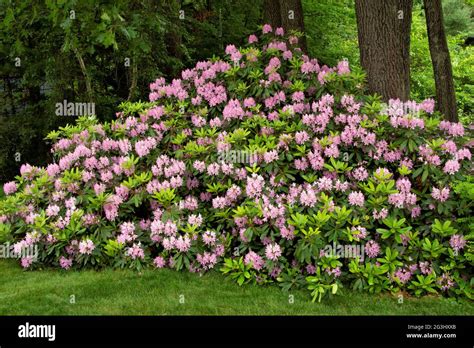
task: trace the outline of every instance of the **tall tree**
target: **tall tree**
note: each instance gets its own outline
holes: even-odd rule
[[[281,14],[280,1],[278,0],[264,0],[264,8],[263,13],[264,21],[266,24],[270,24],[273,28],[277,27],[281,27],[282,23],[281,18]]]
[[[454,122],[458,121],[455,92],[453,78],[451,61],[445,33],[441,0],[424,0],[424,4],[430,52],[433,68],[436,89],[437,109],[443,114],[446,119]]]
[[[405,101],[409,99],[410,91],[410,34],[413,0],[356,0],[355,3],[361,64],[367,74],[368,85],[370,92],[380,94],[386,102],[389,98],[398,98]]]
[[[301,0],[264,0],[264,9],[263,14],[265,23],[270,24],[273,28],[282,27],[287,31],[294,30],[304,33],[300,40],[300,46],[305,53],[307,50],[306,38],[304,34],[305,30],[304,23],[304,14]]]

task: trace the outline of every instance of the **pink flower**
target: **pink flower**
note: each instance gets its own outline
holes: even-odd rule
[[[141,259],[143,260],[145,256],[144,253],[143,249],[141,248],[140,244],[133,244],[133,246],[128,248],[126,254],[134,260],[137,259]]]
[[[252,173],[252,177],[247,177],[247,181],[246,190],[247,196],[252,197],[259,197],[261,194],[263,189],[264,183],[264,178],[261,176],[254,173],[253,175]]]
[[[276,150],[272,150],[272,151],[265,152],[263,156],[265,163],[270,163],[279,159],[279,156],[277,151]]]
[[[420,108],[426,112],[430,114],[433,113],[435,105],[435,102],[432,98],[424,100],[420,105]]]
[[[363,193],[359,191],[355,191],[357,192],[351,192],[348,197],[349,203],[350,205],[362,207],[364,205],[365,199]]]
[[[348,74],[350,73],[349,62],[345,60],[343,60],[339,62],[337,66],[337,74],[340,75]]]
[[[452,123],[448,121],[441,121],[439,125],[439,128],[444,131],[445,131],[450,135],[455,136],[453,137],[459,136],[463,136],[464,134],[464,128],[462,124],[460,123]]]
[[[264,24],[262,30],[263,34],[266,34],[272,32],[273,29],[272,28],[269,24]]]
[[[317,199],[316,195],[314,191],[310,186],[309,188],[301,192],[300,199],[300,203],[305,206],[308,207],[313,207],[316,205]]]
[[[448,160],[445,164],[443,170],[445,173],[453,175],[454,174],[460,169],[460,165],[458,161],[454,160]]]
[[[376,208],[375,210],[374,208],[373,214],[373,218],[376,219],[385,219],[388,215],[388,210],[386,208],[382,208],[379,213]]]
[[[104,184],[100,183],[95,183],[93,187],[94,190],[96,195],[98,196],[106,191],[106,186]]]
[[[222,113],[224,120],[238,119],[242,119],[245,113],[241,106],[240,101],[236,99],[231,99],[228,103],[224,108],[223,112]]]
[[[299,170],[304,171],[308,168],[308,161],[304,158],[300,159],[296,159],[294,163],[295,168]]]
[[[227,203],[227,201],[225,197],[217,197],[212,200],[212,204],[213,208],[218,209],[222,209],[226,207]]]
[[[414,206],[411,210],[411,217],[414,218],[418,217],[421,213],[421,207],[417,206]]]
[[[319,70],[319,66],[310,61],[307,61],[302,64],[300,69],[303,74],[309,74],[313,72],[317,72]]]
[[[65,258],[64,256],[61,256],[60,261],[59,259],[60,266],[64,269],[69,270],[72,265],[73,260],[69,258]]]
[[[206,231],[203,235],[202,237],[203,241],[206,245],[214,245],[216,241],[216,233],[212,231]]]
[[[209,165],[207,169],[207,173],[212,176],[217,176],[219,173],[220,166],[217,163],[213,163]]]
[[[283,59],[288,60],[292,59],[293,55],[291,51],[289,50],[285,50],[287,51],[284,51],[282,55]]]
[[[289,43],[292,45],[294,45],[298,43],[298,37],[296,36],[290,36],[289,39]]]
[[[158,256],[154,259],[153,263],[156,268],[161,268],[165,267],[166,263],[166,262],[163,257],[159,256]]]
[[[197,260],[201,265],[204,269],[210,269],[214,267],[214,266],[217,262],[217,255],[213,253],[206,252],[203,254],[198,254],[196,258]]]
[[[366,169],[362,167],[358,167],[352,171],[352,174],[356,180],[361,181],[367,179],[368,175],[368,173]]]
[[[205,171],[206,169],[206,167],[205,162],[197,160],[193,163],[193,167],[199,172],[201,173]]]
[[[202,222],[203,222],[203,218],[202,218],[201,214],[197,215],[193,214],[188,217],[188,222],[190,225],[194,225],[198,227],[201,226]]]
[[[149,154],[150,152],[157,144],[156,140],[150,137],[146,139],[138,141],[135,145],[135,150],[139,157],[143,157]]]
[[[79,252],[82,254],[86,254],[90,255],[95,248],[95,246],[93,242],[89,239],[82,241],[79,244]]]
[[[442,291],[446,291],[450,289],[455,284],[452,278],[448,273],[444,273],[438,280],[437,283],[441,288]]]
[[[24,268],[29,268],[33,262],[34,260],[35,259],[31,256],[29,256],[21,258],[21,266]]]
[[[452,140],[448,140],[441,146],[445,151],[451,154],[456,154],[457,150],[457,146],[456,145]]]
[[[222,123],[220,119],[216,117],[216,118],[211,119],[209,123],[210,126],[213,127],[219,127],[223,124]]]
[[[53,177],[59,173],[60,172],[60,168],[58,164],[52,163],[47,166],[46,171],[49,176]]]
[[[399,281],[403,284],[407,283],[411,277],[412,273],[408,270],[403,269],[399,269],[395,272],[394,276],[399,279]]]
[[[258,40],[257,36],[252,34],[252,36],[251,34],[248,38],[248,43],[251,44],[257,42],[258,42]]]
[[[120,226],[121,234],[117,237],[117,241],[122,244],[127,243],[125,242],[130,242],[136,239],[137,237],[134,232],[135,232],[135,227],[134,223],[130,222],[125,222]]]
[[[13,181],[12,181],[4,184],[3,189],[5,194],[8,195],[15,193],[17,190],[17,186],[15,182]]]
[[[467,148],[463,148],[459,150],[458,150],[455,157],[458,161],[461,160],[466,159],[471,160],[471,153],[469,149]]]
[[[60,210],[59,206],[55,205],[50,205],[46,210],[46,215],[49,217],[57,216]]]
[[[330,178],[326,177],[321,177],[317,182],[317,186],[320,191],[328,191],[332,189],[333,187],[332,181]]]
[[[256,103],[254,99],[254,98],[245,98],[244,101],[244,106],[247,108],[253,107],[257,104]]]
[[[263,258],[259,255],[252,251],[249,251],[246,255],[244,259],[244,263],[247,265],[251,264],[254,269],[258,271],[259,270],[263,267],[264,263]]]
[[[445,187],[441,189],[435,187],[432,190],[431,196],[436,200],[442,202],[446,201],[449,197],[450,191],[449,187]]]
[[[29,177],[34,174],[35,169],[36,168],[28,164],[23,164],[20,168],[20,172],[21,176],[24,176]]]
[[[164,225],[163,233],[168,236],[174,236],[178,232],[178,228],[176,224],[171,220],[168,220]]]
[[[378,243],[372,240],[371,240],[366,243],[364,248],[365,250],[366,255],[370,258],[375,258],[380,252],[380,247]]]
[[[283,36],[284,34],[284,29],[281,27],[277,28],[275,31],[275,35],[279,36]]]
[[[404,193],[409,193],[411,189],[411,182],[406,178],[401,178],[397,180],[396,185],[397,189],[401,192]]]
[[[310,264],[311,265],[307,265],[306,268],[306,270],[308,274],[315,274],[316,272],[316,268],[315,266]]]
[[[233,53],[237,52],[238,50],[235,45],[231,44],[229,45],[227,45],[225,51],[226,54],[231,55]]]
[[[390,194],[388,198],[388,202],[398,208],[403,208],[405,201],[406,195],[402,193],[396,193],[394,194]]]
[[[419,262],[419,265],[421,273],[425,275],[429,274],[433,272],[433,270],[429,262],[427,261],[423,261],[425,262]]]
[[[174,244],[177,249],[181,252],[187,252],[191,246],[191,241],[188,236],[185,236],[183,239],[183,236],[180,236],[180,237],[176,239]]]
[[[296,143],[300,145],[305,143],[305,142],[309,140],[309,136],[307,132],[305,131],[300,131],[295,133],[295,139]]]
[[[364,239],[367,235],[367,229],[361,226],[355,226],[357,227],[352,227],[351,231],[354,238],[356,238],[357,240]]]
[[[349,186],[349,183],[347,182],[341,182],[340,180],[336,180],[334,187],[335,187],[336,191],[344,192],[348,190]]]
[[[340,267],[337,267],[333,269],[326,269],[326,272],[330,275],[334,275],[334,277],[338,278],[341,274],[341,272]]]
[[[241,193],[241,188],[234,184],[227,190],[226,194],[226,198],[227,200],[232,202],[236,200],[239,196]]]
[[[455,234],[453,235],[452,235],[449,242],[451,247],[457,252],[459,252],[459,250],[463,249],[466,244],[466,241],[462,235]]]
[[[277,261],[278,259],[281,255],[281,249],[279,245],[275,243],[273,244],[268,244],[265,249],[265,254],[267,258],[273,261]]]

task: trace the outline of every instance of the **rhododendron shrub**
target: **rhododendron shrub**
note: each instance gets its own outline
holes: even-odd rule
[[[286,36],[266,25],[261,36],[252,35],[243,49],[228,45],[224,57],[198,63],[169,83],[160,78],[151,84],[149,102],[123,104],[115,122],[100,124],[92,117],[80,117],[76,123],[49,134],[55,161],[43,169],[24,164],[16,181],[4,184],[5,198],[0,201],[3,240],[13,243],[16,254],[28,247],[38,247],[38,257],[24,256],[20,263],[26,268],[54,266],[69,270],[87,267],[164,267],[195,272],[218,269],[240,283],[279,283],[285,289],[297,287],[309,288],[315,300],[336,293],[343,287],[373,292],[401,290],[418,295],[432,293],[471,296],[472,250],[468,220],[472,203],[453,189],[453,182],[463,180],[471,165],[471,151],[464,145],[468,137],[462,125],[440,120],[433,112],[434,100],[403,103],[394,99],[386,107],[378,98],[363,95],[363,75],[352,73],[346,60],[333,67],[322,66],[299,50],[297,36]]]

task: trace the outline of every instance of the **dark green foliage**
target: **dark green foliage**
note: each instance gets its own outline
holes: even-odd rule
[[[444,0],[443,2],[444,20],[446,32],[449,35],[466,34],[466,33],[470,36],[474,36],[474,28],[473,21],[472,17],[474,13],[473,12],[472,6],[468,6],[464,0]]]
[[[351,63],[351,67],[359,65],[359,55],[357,29],[354,4],[354,0],[303,0],[303,8],[305,16],[305,26],[307,33],[307,37],[310,56],[317,57],[320,62],[330,66],[334,65],[343,58],[347,58]]]
[[[148,100],[148,84],[161,75],[171,80],[184,68],[220,52],[228,43],[241,44],[242,38],[255,31],[260,21],[261,1],[154,1],[150,0],[134,1],[103,1],[99,2],[74,0],[35,2],[11,0],[1,2],[0,10],[0,145],[3,150],[0,155],[0,182],[8,181],[17,174],[21,162],[42,166],[50,160],[49,147],[44,138],[50,131],[71,122],[71,117],[60,117],[55,115],[55,104],[64,102],[94,102],[96,115],[103,121],[114,119],[117,106],[125,100]],[[21,161],[15,161],[15,153],[21,154]]]

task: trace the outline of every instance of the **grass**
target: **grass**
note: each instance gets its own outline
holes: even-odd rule
[[[340,296],[318,303],[312,303],[308,292],[303,290],[286,293],[275,286],[257,286],[249,285],[240,287],[217,272],[202,275],[166,270],[146,270],[139,274],[133,270],[74,271],[50,270],[36,271],[23,271],[15,260],[1,260],[0,265],[0,315],[474,315],[474,305],[469,302],[437,297],[407,298],[400,305],[397,298],[389,294],[381,295],[372,295],[345,290],[344,296]],[[289,294],[294,295],[294,304],[289,304]],[[75,304],[70,303],[71,295],[75,295]],[[184,303],[180,303],[180,295],[184,295]]]

